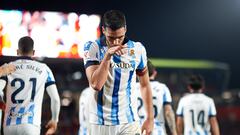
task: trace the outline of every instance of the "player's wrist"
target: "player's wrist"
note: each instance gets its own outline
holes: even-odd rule
[[[107,51],[107,56],[110,57],[115,53],[113,53],[109,51]]]
[[[154,117],[147,117],[146,120],[150,121],[154,121]]]
[[[105,56],[106,56],[106,60],[110,60],[113,54],[112,54],[109,52],[107,52]]]
[[[51,121],[55,123],[58,123],[58,119],[56,119],[52,118]]]

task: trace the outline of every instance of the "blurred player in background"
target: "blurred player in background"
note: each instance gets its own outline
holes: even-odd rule
[[[150,83],[152,88],[152,92],[153,98],[152,96],[153,101],[154,121],[154,127],[153,134],[151,135],[166,135],[165,122],[165,118],[167,121],[167,123],[172,135],[176,135],[177,134],[175,122],[175,115],[171,105],[172,100],[170,92],[167,86],[166,85],[155,80],[157,73],[156,69],[155,68],[152,64],[150,60],[148,60],[148,63],[147,63],[149,75]],[[138,113],[140,118],[140,122],[142,123],[146,117],[146,113],[145,113],[143,105],[143,101],[141,97],[141,95],[139,92],[138,97]],[[138,86],[137,89],[139,89],[139,84],[136,86]]]
[[[45,87],[51,99],[51,106],[52,118],[45,127],[48,129],[45,135],[50,135],[56,132],[60,108],[60,100],[54,78],[52,72],[47,65],[39,62],[35,61],[31,58],[34,54],[33,46],[34,42],[30,37],[26,36],[21,38],[18,43],[18,48],[17,53],[19,57],[16,61],[10,63],[16,66],[16,71],[9,75],[1,77],[0,82],[0,92],[4,89],[5,85],[7,85],[6,94],[6,106],[3,127],[4,125],[4,135],[40,135],[41,113],[42,107],[42,103]]]
[[[182,97],[179,102],[177,110],[177,123],[178,135],[194,135],[192,134],[201,135],[207,135],[212,133],[212,135],[219,135],[220,133],[218,123],[216,116],[216,110],[215,105],[213,99],[209,97],[202,93],[203,90],[205,86],[204,85],[205,83],[203,77],[199,75],[193,75],[189,78],[188,82],[187,87],[190,93]]]
[[[151,88],[149,80],[147,65],[147,57],[145,47],[139,42],[130,41],[125,35],[127,30],[125,16],[121,11],[115,10],[110,10],[105,13],[103,17],[103,22],[102,31],[104,36],[94,42],[87,42],[84,47],[84,61],[87,77],[91,87],[94,89],[94,98],[91,102],[89,122],[90,122],[90,135],[137,135],[141,134],[141,129],[138,120],[139,120],[137,112],[137,102],[136,93],[138,92],[136,89],[136,76],[139,77],[143,99],[147,114],[145,121],[142,126],[142,132],[145,131],[147,135],[150,135],[153,129],[153,123],[154,119],[153,115],[152,96]]]
[[[89,102],[90,104],[89,100],[92,100],[90,96],[92,91],[93,90],[89,87],[88,87],[84,89],[81,93],[79,100],[79,125],[80,123],[79,131],[78,135],[89,135],[88,124],[89,124],[88,120],[89,122],[89,110],[88,110],[90,105]]]
[[[16,68],[15,67],[13,64],[5,64],[1,66],[0,69],[0,77],[3,76],[7,75],[15,71]],[[2,124],[1,120],[2,122],[2,114],[5,108],[5,103],[3,99],[4,94],[3,91],[0,91],[0,96],[1,94],[0,99],[0,135],[1,135]]]

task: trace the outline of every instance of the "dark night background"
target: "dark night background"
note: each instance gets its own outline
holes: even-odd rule
[[[117,9],[121,10],[126,14],[128,26],[128,31],[127,35],[131,38],[137,41],[141,41],[145,45],[150,57],[169,58],[200,59],[223,62],[229,64],[231,71],[231,78],[229,82],[229,88],[239,88],[238,78],[240,74],[238,70],[240,67],[239,61],[240,41],[239,34],[240,36],[240,0],[177,0],[135,1],[131,0],[127,1],[117,0],[96,0],[92,1],[90,0],[86,1],[80,0],[50,0],[46,1],[40,0],[0,0],[0,8],[5,9],[36,10],[58,11],[69,12],[73,11],[78,13],[97,14],[101,15],[106,11],[110,9]]]

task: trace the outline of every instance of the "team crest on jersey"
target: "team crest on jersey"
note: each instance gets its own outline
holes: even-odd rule
[[[134,49],[130,49],[129,52],[130,57],[131,56],[135,56],[135,52]]]

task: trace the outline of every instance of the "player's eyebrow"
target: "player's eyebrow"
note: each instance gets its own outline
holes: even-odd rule
[[[117,37],[109,36],[108,35],[109,38],[114,39],[121,38],[125,36],[123,35]]]

